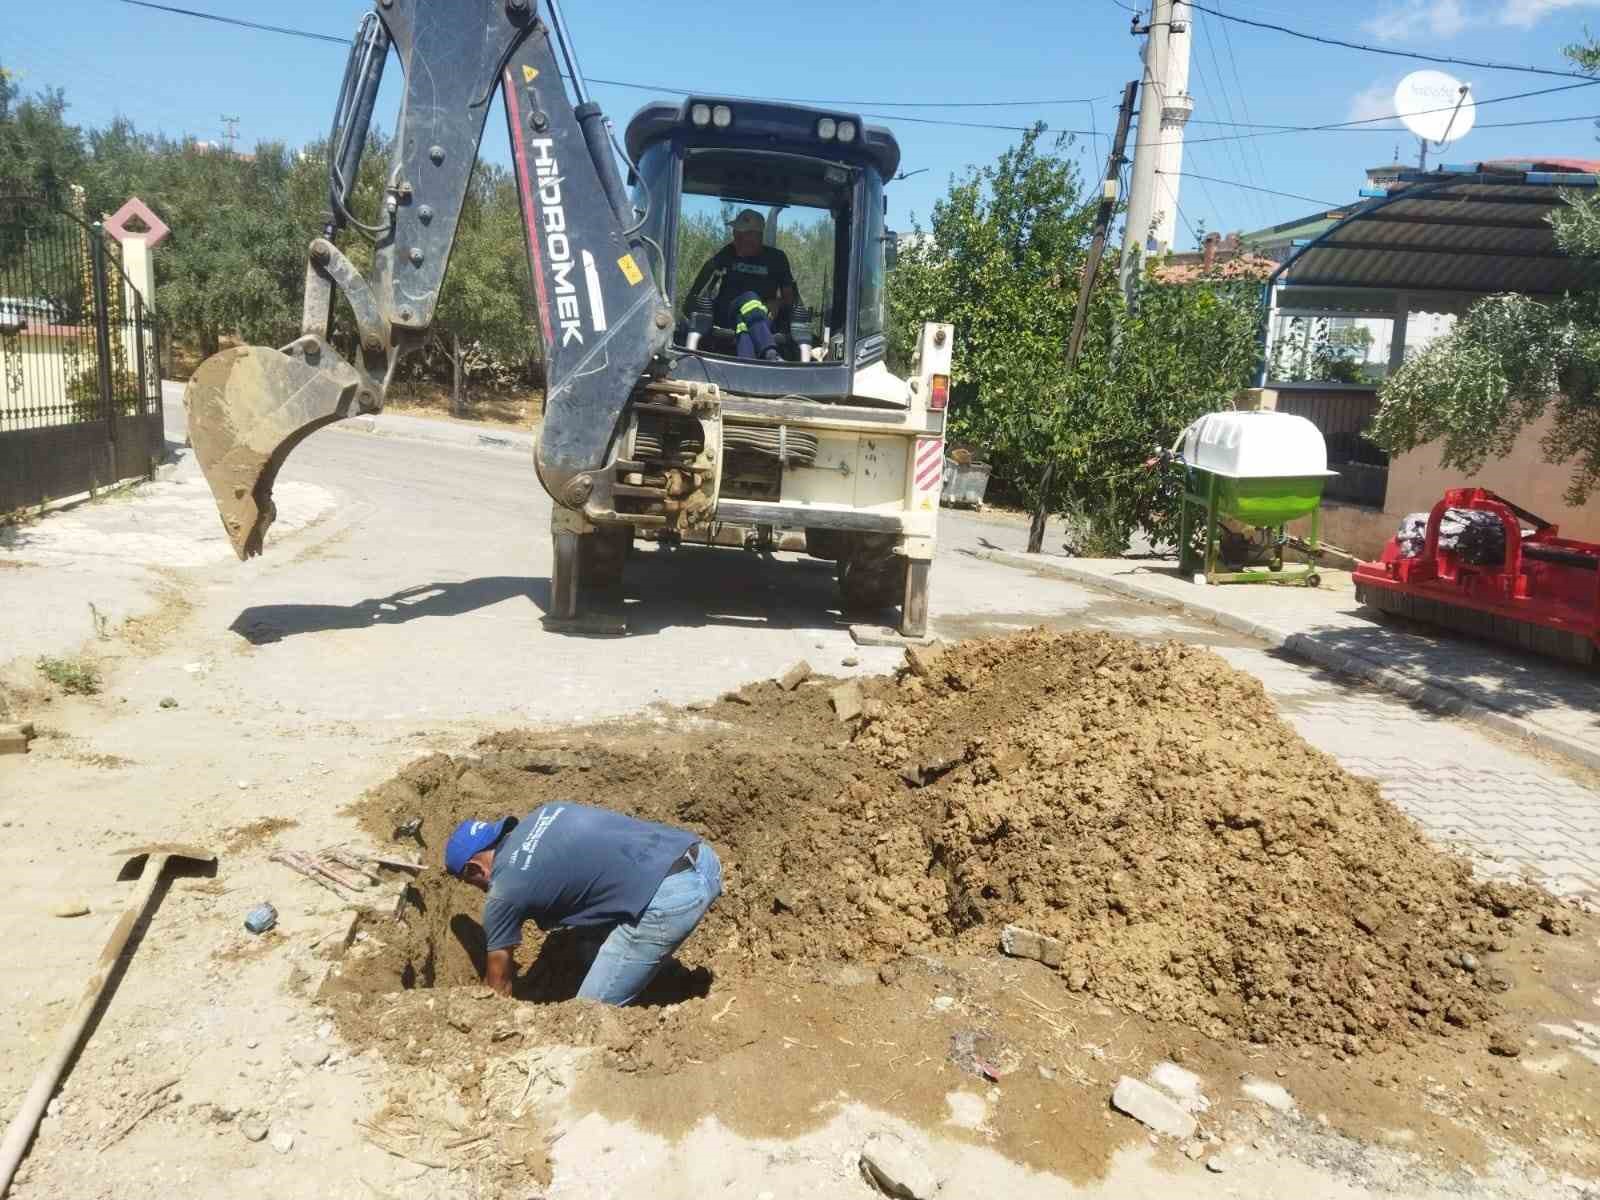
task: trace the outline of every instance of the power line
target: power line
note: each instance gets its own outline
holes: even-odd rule
[[[1306,32],[1281,25],[1226,13],[1186,0],[1191,8],[1227,21],[1280,33],[1311,42],[1375,54],[1437,63],[1568,78],[1591,78],[1581,72],[1560,70],[1454,57],[1368,45]]]
[[[127,4],[256,30],[306,38],[343,45],[349,45],[349,39],[286,27],[265,24],[152,2],[148,0],[121,0]]]
[[[1231,40],[1231,33],[1228,23],[1222,22],[1221,28],[1235,83],[1239,91],[1241,105],[1246,123],[1252,122],[1248,100],[1248,91],[1243,84],[1239,70],[1237,58]],[[1263,181],[1270,176],[1263,158],[1259,141],[1253,138],[1249,141],[1249,148],[1254,155],[1259,168],[1258,179]],[[1213,0],[1219,4],[1221,0]]]
[[[1201,139],[1188,139],[1189,144],[1237,140],[1249,137],[1265,137],[1297,132],[1315,132],[1344,131],[1402,118],[1400,113],[1391,113],[1373,117],[1309,126],[1283,126],[1259,134],[1223,135]],[[1587,79],[1582,82],[1523,92],[1474,102],[1477,108],[1600,85],[1600,79]],[[1407,115],[1422,115],[1426,113],[1454,111],[1454,104],[1435,109],[1418,111]]]
[[[1166,190],[1175,213],[1190,233],[1198,249],[1201,242],[1200,236],[1192,223],[1184,212],[1177,200],[1173,186],[1167,179],[1163,179],[1163,185]],[[1171,177],[1171,173],[1163,172],[1158,169],[1156,173],[1161,176]]]
[[[1403,126],[1372,126],[1356,128],[1336,127],[1312,127],[1271,124],[1200,120],[1190,120],[1191,125],[1234,126],[1261,130],[1292,132],[1398,133],[1411,135],[1411,131]],[[1511,122],[1474,123],[1474,130],[1564,124],[1595,120],[1600,121],[1600,114],[1571,116],[1559,118],[1542,118]]]
[[[1591,115],[1575,116],[1562,118],[1542,119],[1516,122],[1482,123],[1475,125],[1476,129],[1525,127],[1529,126],[1565,124],[1588,121],[1595,122],[1600,122],[1600,113]]]
[[[1329,208],[1338,208],[1343,206],[1331,201],[1259,187],[1232,180],[1197,175],[1191,172],[1185,171],[1180,174],[1192,178],[1201,179],[1220,184],[1285,198],[1307,201]],[[1158,170],[1157,174],[1168,175],[1173,173]]]
[[[1087,104],[1104,97],[958,102],[910,102],[887,100],[823,100],[788,97],[761,97],[723,93],[710,89],[693,89],[588,76],[589,82],[644,91],[692,95],[727,95],[728,99],[806,104],[828,107],[937,108],[973,108],[1042,107]],[[344,45],[349,45],[348,39],[302,29],[266,24],[145,0],[119,0],[126,4],[254,30]],[[903,121],[1027,133],[1032,127],[947,121],[898,115],[861,113],[874,119]],[[1077,130],[1060,130],[1069,133],[1088,135],[1093,131]]]
[[[1231,122],[1235,115],[1227,84],[1223,75],[1213,39],[1206,35],[1204,44],[1211,61],[1219,99],[1228,118]],[[1246,178],[1251,178],[1255,175],[1243,147],[1238,146],[1236,142],[1226,142],[1223,146],[1224,155],[1238,174]],[[1256,195],[1251,198],[1259,218],[1263,217],[1266,211],[1263,203]],[[1203,83],[1206,77],[1203,66],[1197,58],[1195,65]],[[1192,26],[1197,34],[1201,31],[1200,21],[1195,21]]]

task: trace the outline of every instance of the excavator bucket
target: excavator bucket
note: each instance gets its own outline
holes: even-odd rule
[[[203,362],[187,385],[184,398],[190,443],[215,499],[224,528],[240,560],[261,554],[267,529],[277,515],[271,494],[277,474],[290,452],[313,431],[355,412],[361,381],[356,370],[314,339],[301,339],[288,352],[248,345],[226,350]]]

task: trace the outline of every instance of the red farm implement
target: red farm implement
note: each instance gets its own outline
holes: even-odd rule
[[[1587,665],[1600,658],[1600,544],[1559,537],[1556,526],[1482,488],[1448,490],[1429,514],[1425,529],[1392,537],[1378,561],[1359,564],[1354,576],[1357,598],[1361,603],[1415,620]],[[1443,536],[1442,528],[1475,531],[1484,537]]]

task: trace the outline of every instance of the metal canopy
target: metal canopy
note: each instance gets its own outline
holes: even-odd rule
[[[1492,162],[1401,173],[1387,195],[1368,202],[1294,252],[1275,272],[1269,284],[1279,286],[1278,305],[1299,307],[1325,288],[1397,293],[1454,293],[1451,310],[1468,297],[1510,292],[1534,295],[1556,295],[1600,286],[1600,260],[1570,257],[1557,247],[1548,215],[1564,204],[1565,190],[1594,192],[1600,184],[1600,162],[1565,160],[1557,162]]]

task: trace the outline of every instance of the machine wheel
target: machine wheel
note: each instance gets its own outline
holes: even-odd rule
[[[1312,588],[1320,587],[1321,579],[1319,574],[1314,572],[1307,575],[1305,579],[1306,586]]]
[[[602,526],[579,538],[579,588],[589,594],[616,592],[621,586],[624,566],[632,547],[632,528],[625,526]]]
[[[823,560],[836,561],[845,557],[847,548],[852,536],[844,531],[809,527],[805,529],[806,554],[810,557]]]
[[[904,599],[908,560],[894,552],[896,538],[891,534],[854,534],[842,548],[838,573],[842,609],[846,612],[868,613],[897,605]]]

